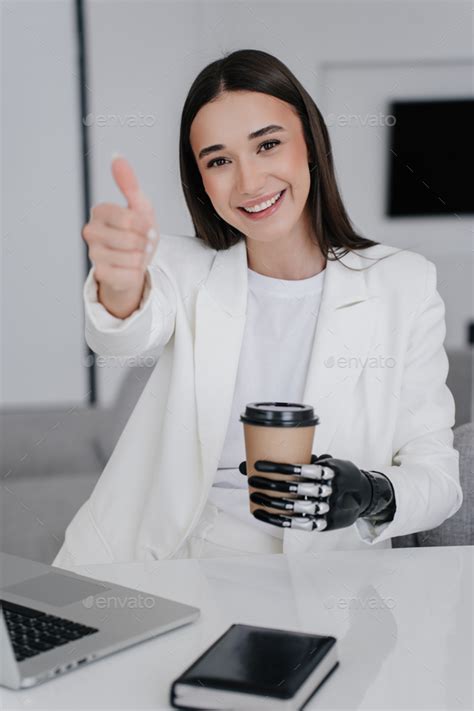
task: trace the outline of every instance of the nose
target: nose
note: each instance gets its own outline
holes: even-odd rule
[[[261,194],[266,183],[266,174],[261,170],[259,170],[253,162],[250,160],[246,162],[241,160],[237,174],[237,189],[239,193],[243,198],[252,197],[256,195]]]

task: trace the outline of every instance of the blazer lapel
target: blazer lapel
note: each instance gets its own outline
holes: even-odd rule
[[[202,466],[206,483],[206,497],[219,461],[229,420],[246,317],[247,297],[247,258],[245,241],[241,240],[230,249],[217,251],[209,276],[199,289],[196,304],[195,333],[195,380],[199,439],[202,457]]]
[[[320,420],[316,428],[312,451],[316,454],[328,453],[337,458],[337,451],[332,451],[332,445],[339,421],[344,412],[344,405],[350,398],[374,344],[378,314],[378,296],[370,294],[367,287],[364,271],[351,271],[344,264],[353,269],[360,269],[367,265],[366,261],[354,252],[350,252],[339,261],[327,261],[326,274],[304,395],[304,402],[312,405]],[[283,554],[308,551],[318,541],[325,545],[329,539],[316,539],[317,533],[285,528],[283,532]],[[341,532],[335,531],[336,536]]]
[[[316,428],[313,452],[319,454],[331,451],[331,444],[340,418],[344,411],[344,404],[350,397],[372,348],[376,332],[377,298],[370,295],[366,283],[364,271],[352,271],[364,267],[364,260],[354,252],[350,252],[339,261],[327,261],[326,272],[303,401],[313,406],[321,422]]]
[[[248,262],[245,241],[241,241],[227,250],[218,251],[208,277],[199,290],[196,305],[195,340],[195,376],[199,438],[202,456],[202,465],[206,483],[206,498],[219,462],[230,415],[246,317],[248,280],[247,275]],[[330,446],[346,401],[351,395],[371,348],[375,334],[377,298],[368,293],[364,272],[352,270],[366,266],[367,261],[352,251],[342,258],[344,263],[328,260],[303,402],[312,405],[321,422],[316,428],[313,453],[331,452]]]

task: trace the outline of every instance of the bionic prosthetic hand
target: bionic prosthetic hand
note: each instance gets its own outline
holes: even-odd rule
[[[310,531],[315,530],[321,531],[338,529],[352,525],[359,517],[368,518],[375,524],[392,520],[396,509],[395,494],[390,480],[381,472],[360,470],[352,462],[333,458],[328,453],[318,456],[312,455],[311,464],[290,464],[259,460],[255,464],[256,471],[295,475],[301,475],[301,481],[277,481],[261,476],[254,475],[249,477],[248,482],[252,488],[264,489],[268,492],[252,492],[250,498],[253,503],[273,508],[294,512],[289,516],[274,514],[261,508],[254,510],[253,515],[258,519],[274,525]],[[272,497],[270,491],[285,492],[298,495],[296,499]],[[239,469],[242,474],[247,475],[246,462],[239,464]]]

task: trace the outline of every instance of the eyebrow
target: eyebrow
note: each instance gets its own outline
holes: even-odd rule
[[[263,128],[257,130],[253,132],[248,135],[248,140],[252,140],[261,136],[276,132],[285,130],[282,126],[274,125],[270,125]],[[200,152],[198,158],[200,160],[209,154],[217,151],[224,150],[226,147],[222,144],[216,144],[203,148]]]

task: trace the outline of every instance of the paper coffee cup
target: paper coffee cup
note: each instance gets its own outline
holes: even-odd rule
[[[312,455],[315,427],[320,422],[311,406],[297,403],[275,402],[256,402],[248,404],[239,421],[243,422],[245,443],[247,476],[255,475],[278,481],[301,481],[301,476],[256,471],[254,464],[258,459],[293,464],[310,464]],[[249,500],[250,513],[259,507],[269,512],[293,516],[293,512],[260,505]],[[259,488],[258,490],[274,498],[299,498],[296,494]],[[249,486],[249,495],[258,489]]]

